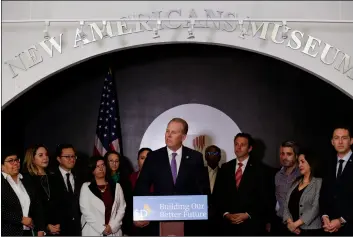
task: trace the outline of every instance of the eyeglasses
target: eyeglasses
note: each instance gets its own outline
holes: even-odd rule
[[[102,168],[103,169],[107,167],[103,164],[101,165],[97,165],[96,168]]]
[[[12,165],[16,163],[20,163],[20,159],[18,158],[14,159],[11,159],[6,161],[6,160],[3,162],[7,162],[11,164]]]
[[[77,158],[77,156],[71,155],[73,156],[67,155],[65,156],[60,156],[62,157],[68,160],[68,159],[72,159],[76,160]]]
[[[217,156],[221,154],[218,152],[208,152],[205,154]]]

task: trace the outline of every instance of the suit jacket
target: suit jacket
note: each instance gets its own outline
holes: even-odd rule
[[[182,157],[175,185],[174,184],[168,154],[167,148],[165,147],[159,149],[148,153],[148,154],[136,183],[134,194],[138,196],[150,195],[150,189],[153,184],[153,195],[208,195],[210,191],[209,184],[209,180],[207,175],[204,171],[203,155],[199,152],[183,146],[182,149]],[[202,235],[200,231],[203,230],[201,222],[191,221],[191,223],[185,222],[185,235]],[[158,224],[155,228],[157,229],[154,233],[154,235],[158,235]]]
[[[305,223],[299,228],[304,229],[321,229],[322,225],[321,218],[319,211],[319,202],[320,192],[322,184],[322,179],[313,177],[311,181],[308,185],[304,190],[300,199],[299,206],[299,211],[300,219]],[[299,180],[292,185],[287,194],[287,195],[284,207],[283,222],[286,222],[290,217],[294,221],[288,207],[288,204],[292,193],[299,183]]]
[[[81,226],[80,221],[81,215],[79,203],[79,197],[80,191],[82,184],[81,178],[74,173],[73,172],[75,184],[74,190],[74,194],[72,196],[68,191],[66,185],[66,181],[63,177],[58,167],[51,178],[52,184],[52,199],[50,202],[50,213],[48,223],[53,225],[60,224],[61,228],[60,235],[81,235]]]
[[[230,235],[238,234],[243,235],[247,235],[249,234],[256,235],[260,233],[264,230],[264,219],[265,209],[268,202],[266,195],[267,190],[265,188],[266,180],[263,165],[254,161],[250,156],[238,189],[236,187],[235,174],[236,170],[235,170],[237,159],[234,159],[222,165],[221,174],[220,172],[221,185],[217,192],[217,197],[219,208],[219,214],[222,218],[225,212],[229,212],[230,214],[247,212],[251,217],[243,223],[238,225],[231,224],[223,218],[224,220],[224,228],[225,234]]]
[[[320,200],[320,207],[322,210],[322,214],[325,214],[329,216],[330,220],[342,217],[348,222],[340,229],[338,233],[342,235],[353,235],[353,180],[353,153],[349,159],[346,165],[340,178],[336,179],[337,156],[330,160],[327,169],[326,174],[323,179]]]
[[[221,169],[219,166],[217,173],[212,193],[209,193],[208,198],[208,221],[207,226],[208,231],[207,235],[214,236],[218,235],[220,226],[222,222],[222,219],[219,214],[217,202],[222,200],[217,200],[217,196],[216,195],[219,188],[220,188],[221,182],[220,177]],[[207,175],[209,177],[208,165],[204,169],[204,171]]]
[[[21,236],[23,233],[23,226],[22,222],[23,214],[21,205],[19,200],[15,192],[11,186],[5,178],[1,174],[1,218],[1,236]],[[27,192],[30,198],[30,207],[28,216],[32,218],[35,227],[35,231],[45,231],[43,216],[43,210],[32,184],[30,179],[23,177],[21,181]]]
[[[101,193],[98,188],[96,182],[87,182],[82,185],[80,196],[80,207],[82,214],[81,220],[82,230],[82,236],[97,236],[101,235],[105,228],[105,207],[104,203],[102,199]],[[112,230],[112,236],[122,236],[122,232],[121,228],[126,206],[122,189],[119,183],[110,184],[110,189],[112,194],[113,200],[113,204],[109,224]]]
[[[204,171],[204,167],[203,158],[201,153],[183,146],[182,149],[182,156],[177,178],[176,180],[176,184],[174,185],[167,149],[166,146],[155,151],[149,152],[136,183],[135,192],[134,192],[136,196],[150,195],[150,188],[153,184],[154,190],[153,195],[200,195],[202,194],[207,195],[209,192],[209,184],[208,177]]]

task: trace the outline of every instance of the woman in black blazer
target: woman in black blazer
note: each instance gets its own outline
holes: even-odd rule
[[[55,225],[49,224],[48,220],[51,214],[50,207],[50,202],[52,199],[52,189],[51,177],[50,173],[47,169],[49,164],[48,149],[42,144],[37,144],[27,149],[23,166],[23,174],[31,180],[37,193],[38,198],[41,203],[44,213],[43,217],[48,234],[60,234],[60,224]]]
[[[284,208],[283,220],[287,225],[289,231],[296,235],[322,235],[322,225],[319,210],[319,199],[322,182],[322,179],[315,177],[316,162],[312,154],[306,150],[302,150],[299,154],[299,167],[301,175],[297,179],[292,185],[288,192]]]
[[[20,160],[17,156],[16,152],[12,151],[3,151],[7,148],[3,148],[1,160],[2,173],[1,182],[1,212],[2,216],[1,221],[1,236],[30,236],[34,235],[43,236],[45,227],[43,220],[43,211],[30,179],[24,177],[19,173],[20,167]]]

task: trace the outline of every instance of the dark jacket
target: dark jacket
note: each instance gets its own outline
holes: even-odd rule
[[[23,214],[21,205],[19,200],[15,192],[10,185],[3,175],[1,175],[1,212],[2,216],[1,221],[1,236],[19,236],[23,234],[23,226],[22,222]],[[34,231],[45,231],[45,226],[43,218],[43,209],[40,203],[32,183],[28,177],[22,177],[21,181],[27,192],[30,198],[30,207],[28,216],[31,217],[35,227]]]

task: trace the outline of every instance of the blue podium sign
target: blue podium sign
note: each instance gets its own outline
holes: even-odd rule
[[[133,217],[133,221],[170,221],[193,220],[208,220],[208,210],[207,195],[181,195],[179,196],[133,196],[133,210],[134,208]]]

